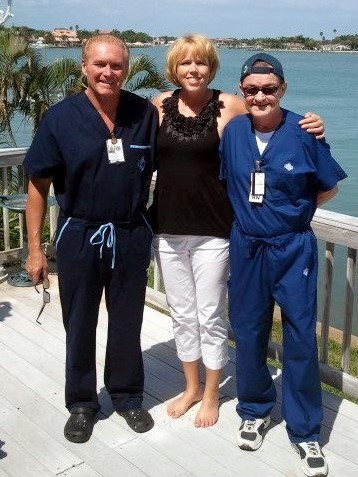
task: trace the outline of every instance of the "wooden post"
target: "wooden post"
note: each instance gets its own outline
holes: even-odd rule
[[[323,299],[324,303],[323,308],[323,313],[321,323],[321,332],[320,355],[320,362],[327,364],[328,360],[328,347],[329,333],[330,311],[331,304],[332,286],[333,272],[334,250],[334,244],[330,242],[326,242],[325,261],[324,298]]]
[[[354,296],[355,271],[356,267],[357,249],[348,248],[347,257],[346,287],[346,295],[345,318],[345,322],[343,334],[342,353],[342,368],[344,372],[349,373],[351,343],[351,341],[353,318]]]

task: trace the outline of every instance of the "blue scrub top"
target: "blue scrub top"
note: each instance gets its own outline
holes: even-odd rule
[[[249,115],[238,116],[229,122],[225,129],[220,146],[221,163],[221,178],[227,182],[228,195],[234,210],[235,223],[244,234],[260,237],[268,237],[308,229],[316,208],[316,200],[318,191],[327,191],[335,187],[338,181],[348,177],[331,155],[329,145],[323,140],[317,140],[314,135],[309,134],[300,128],[298,121],[303,117],[282,108],[283,120],[271,138],[261,157],[256,141],[255,133]],[[265,173],[265,193],[262,205],[249,202],[251,174],[255,167],[255,160],[261,161],[261,168]]]
[[[117,114],[115,136],[122,139],[125,159],[125,163],[109,164],[106,143],[111,136],[110,132],[98,112],[84,93],[68,97],[48,110],[40,124],[24,161],[24,166],[28,175],[33,178],[53,178],[54,191],[61,210],[64,215],[93,221],[114,221],[125,222],[131,220],[146,210],[150,181],[155,165],[155,140],[158,122],[156,109],[149,101],[122,89]]]

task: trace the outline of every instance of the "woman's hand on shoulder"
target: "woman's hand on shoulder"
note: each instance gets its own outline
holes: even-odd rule
[[[317,139],[321,139],[324,138],[325,134],[324,122],[323,121],[319,116],[313,113],[309,112],[304,115],[304,119],[302,119],[299,123],[303,129],[305,129],[307,132],[315,135]]]
[[[163,92],[156,96],[152,101],[153,104],[156,108],[159,114],[159,126],[162,122],[163,116],[163,111],[162,106],[164,99],[171,96],[173,93],[173,91],[165,91],[167,92]]]
[[[247,114],[247,110],[244,101],[239,97],[241,96],[234,95],[227,93],[220,93],[219,99],[223,102],[224,106],[221,110],[221,115],[217,118],[218,126],[218,131],[221,138],[224,129],[226,125],[230,120],[236,116],[240,115]]]

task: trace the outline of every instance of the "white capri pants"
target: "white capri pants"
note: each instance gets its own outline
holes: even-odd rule
[[[153,237],[153,247],[165,288],[167,300],[173,322],[173,328],[178,357],[182,362],[191,362],[202,358],[204,365],[209,369],[218,370],[224,367],[228,360],[228,344],[227,335],[228,324],[226,318],[227,290],[228,270],[229,240],[206,236],[160,234]]]

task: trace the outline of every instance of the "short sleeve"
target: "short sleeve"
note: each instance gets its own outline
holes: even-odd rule
[[[315,178],[317,189],[321,191],[327,191],[333,189],[339,181],[347,177],[345,172],[335,159],[331,155],[330,147],[324,139],[318,140],[310,137],[309,140],[312,141],[311,146],[311,152],[310,156],[315,166],[316,171]]]
[[[53,177],[56,171],[61,164],[61,155],[56,138],[53,132],[55,125],[55,118],[48,112],[43,118],[26,155],[23,164],[26,172],[30,177],[37,178],[46,178]]]

